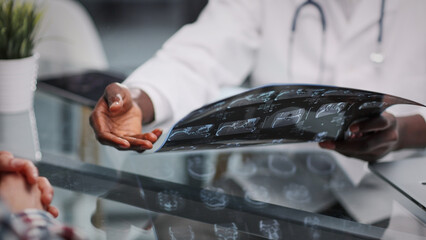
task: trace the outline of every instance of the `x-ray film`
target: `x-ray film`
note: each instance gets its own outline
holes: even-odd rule
[[[303,142],[319,142],[329,140],[335,141],[344,139],[348,127],[355,121],[379,116],[387,108],[396,104],[404,104],[415,105],[424,107],[424,105],[407,99],[380,93],[361,90],[319,85],[269,85],[247,91],[205,106],[190,113],[176,124],[172,129],[163,145],[157,151],[161,152],[166,151],[214,149],[264,144],[264,145]]]

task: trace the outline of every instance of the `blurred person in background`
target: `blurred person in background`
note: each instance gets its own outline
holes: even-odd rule
[[[39,176],[37,168],[31,161],[14,157],[10,152],[0,151],[0,239],[83,239],[82,235],[71,228],[63,225],[55,219],[59,214],[58,209],[50,204],[53,198],[53,189],[49,182],[46,178]]]

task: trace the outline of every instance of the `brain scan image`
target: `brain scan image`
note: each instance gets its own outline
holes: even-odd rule
[[[295,98],[300,98],[304,97],[315,98],[319,96],[324,90],[325,89],[321,89],[301,88],[294,88],[292,89],[286,89],[279,92],[279,93],[274,100],[277,101]]]
[[[268,239],[271,239],[275,240],[280,239],[280,226],[277,220],[261,220],[259,223],[259,229],[262,235]]]
[[[283,189],[284,197],[288,200],[292,202],[299,203],[307,203],[311,201],[311,195],[309,189],[304,185],[293,183],[286,185]]]
[[[176,211],[183,207],[184,203],[184,199],[181,196],[179,192],[172,190],[165,190],[163,191],[158,193],[157,196],[157,200],[160,207],[164,210],[169,212]]]
[[[202,202],[206,205],[206,207],[212,210],[219,210],[223,209],[227,206],[229,202],[229,198],[225,193],[223,189],[219,188],[212,187],[208,187],[206,188],[201,190],[200,193],[200,198]]]
[[[338,102],[340,103],[331,103],[322,105],[317,111],[315,117],[318,118],[324,117],[330,115],[334,115],[339,113],[343,111],[345,108],[347,104],[348,103],[342,102]]]
[[[303,120],[305,113],[305,109],[301,108],[297,108],[291,107],[290,108],[286,108],[275,113],[271,116],[266,118],[267,119],[263,125],[262,128],[266,129],[273,128],[277,128],[291,126],[299,124]]]
[[[216,136],[234,135],[235,134],[248,133],[252,132],[256,130],[256,125],[259,120],[259,118],[249,118],[251,119],[235,121],[231,122],[227,122],[220,125],[217,132],[216,131]]]
[[[189,127],[181,129],[177,129],[172,132],[169,137],[169,141],[177,140],[190,139],[198,138],[202,137],[206,137],[210,135],[210,131],[213,126],[213,124],[206,124],[208,125]]]
[[[271,100],[271,96],[276,92],[274,91],[269,91],[267,92],[255,94],[251,94],[242,98],[235,100],[232,101],[228,106],[228,108],[231,108],[240,107],[257,103],[263,103],[268,101]]]
[[[237,240],[239,236],[238,229],[235,223],[231,223],[227,224],[214,224],[214,229],[215,235],[217,238],[217,240]]]
[[[335,126],[341,127],[343,126],[345,122],[345,118],[344,113],[340,113],[335,116],[334,116],[330,122],[335,124]]]
[[[255,145],[268,145],[280,143],[317,142],[345,139],[349,124],[359,120],[375,117],[388,107],[398,104],[407,104],[425,107],[424,105],[410,100],[390,95],[360,90],[333,86],[301,84],[280,84],[278,85],[270,85],[252,89],[210,104],[195,110],[174,125],[166,140],[156,152],[231,148]]]
[[[195,239],[195,235],[190,225],[186,226],[188,227],[176,226],[170,226],[169,228],[169,232],[170,240],[193,240]]]
[[[273,128],[286,126],[291,125],[295,125],[299,123],[302,119],[305,112],[305,110],[303,109],[298,109],[296,110],[281,112],[275,115],[273,122],[271,127]]]

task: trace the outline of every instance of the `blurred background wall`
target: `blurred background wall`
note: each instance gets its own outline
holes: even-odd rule
[[[78,0],[88,11],[93,19],[98,30],[112,71],[116,71],[128,75],[136,68],[150,58],[162,45],[169,37],[185,24],[195,21],[199,13],[207,3],[207,0]]]

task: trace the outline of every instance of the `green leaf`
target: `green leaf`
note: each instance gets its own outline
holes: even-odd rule
[[[25,2],[17,0],[0,0],[0,59],[19,58],[27,57],[31,55],[35,44],[34,39],[35,33],[42,17],[42,13],[39,10],[34,2]]]

